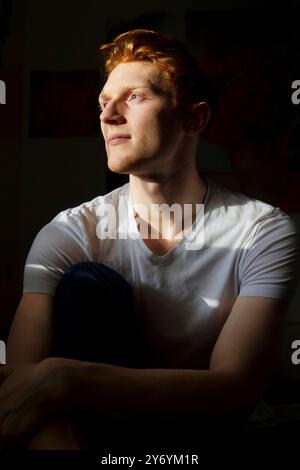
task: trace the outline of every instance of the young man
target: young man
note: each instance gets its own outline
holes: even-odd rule
[[[76,448],[80,447],[69,418],[78,414],[84,419],[95,415],[100,435],[111,422],[116,428],[150,422],[158,430],[161,424],[169,426],[185,424],[189,426],[234,425],[245,421],[255,406],[267,383],[279,353],[288,304],[293,293],[297,244],[295,226],[289,217],[277,208],[220,187],[197,173],[195,158],[198,139],[210,120],[212,99],[209,86],[194,60],[177,40],[152,31],[136,30],[122,34],[101,48],[105,58],[107,80],[99,96],[101,129],[105,142],[110,171],[131,175],[129,183],[107,194],[75,208],[63,211],[39,232],[27,258],[24,276],[24,293],[17,310],[8,341],[7,365],[0,369],[1,434],[6,445],[29,442],[32,448]],[[174,204],[177,210],[171,218],[167,212]],[[190,218],[186,217],[185,208],[190,208]]]

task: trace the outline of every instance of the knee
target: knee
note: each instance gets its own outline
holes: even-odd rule
[[[131,307],[133,300],[131,287],[127,281],[123,278],[121,274],[103,263],[88,261],[83,261],[70,266],[64,273],[59,281],[56,289],[54,298],[55,302],[65,300],[74,303],[74,301],[81,299],[87,302],[93,302],[93,298],[97,305],[99,300],[106,301],[116,306],[127,305]]]
[[[90,261],[84,261],[75,264],[69,267],[63,274],[57,286],[57,289],[72,287],[72,289],[81,288],[89,286],[95,284],[99,285],[105,283],[108,276],[112,279],[112,275],[109,276],[111,269],[104,264]]]
[[[97,273],[104,269],[104,265],[103,264],[90,261],[84,261],[73,264],[69,267],[63,274],[59,282],[60,283],[76,282],[86,278],[86,277],[90,278]]]
[[[83,261],[72,265],[65,271],[60,280],[59,283],[66,283],[70,282],[74,283],[83,282],[84,280],[100,282],[106,282],[106,284],[109,288],[108,281],[111,285],[114,283],[118,284],[122,284],[126,287],[130,287],[129,286],[128,282],[116,271],[110,267],[104,264],[99,262],[87,261]]]
[[[77,263],[71,266],[64,272],[59,281],[56,288],[55,294],[55,298],[59,298],[64,297],[71,292],[73,297],[76,293],[78,294],[93,284],[98,279],[92,275],[93,269],[93,262],[86,261]]]

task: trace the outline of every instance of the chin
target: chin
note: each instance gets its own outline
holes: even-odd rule
[[[137,166],[136,162],[131,162],[125,159],[119,158],[115,158],[109,157],[107,163],[109,169],[113,172],[123,174],[128,174],[135,170]]]
[[[131,173],[131,168],[128,168],[130,167],[123,165],[117,164],[115,165],[108,165],[109,170],[115,173],[122,174],[127,174]]]

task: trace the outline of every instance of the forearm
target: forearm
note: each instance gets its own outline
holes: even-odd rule
[[[219,370],[153,369],[134,369],[103,364],[98,364],[60,358],[48,358],[37,364],[29,364],[21,366],[4,366],[0,368],[0,402],[2,403],[0,411],[0,432],[5,445],[9,446],[28,441],[41,430],[58,419],[72,415],[77,412],[93,417],[98,416],[99,422],[127,424],[138,422],[149,423],[175,424],[186,423],[200,425],[206,423],[234,424],[240,421],[251,401],[253,405],[253,391],[248,393],[248,386],[253,377],[238,381]]]
[[[227,375],[218,371],[204,370],[164,369],[132,369],[102,364],[88,364],[78,370],[76,384],[76,400],[84,412],[98,413],[106,418],[118,420],[154,420],[205,423],[228,423],[240,421],[245,415],[245,401],[242,396],[242,389]]]

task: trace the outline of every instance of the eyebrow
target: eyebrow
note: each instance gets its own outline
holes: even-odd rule
[[[140,85],[130,86],[124,87],[124,90],[122,94],[124,94],[130,91],[135,89],[146,88],[152,88],[152,86],[150,83],[147,85]],[[99,96],[99,101],[103,99],[109,98],[109,95],[106,93],[101,92]]]

